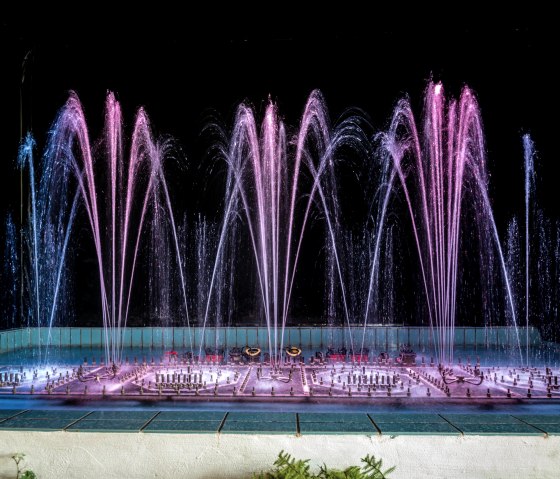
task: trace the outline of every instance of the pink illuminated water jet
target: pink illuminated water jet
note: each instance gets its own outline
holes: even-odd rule
[[[430,83],[426,91],[423,131],[419,132],[409,101],[404,99],[400,101],[395,109],[390,127],[384,138],[384,144],[402,188],[407,203],[420,263],[430,322],[440,363],[452,363],[453,357],[457,294],[457,279],[459,274],[458,255],[460,247],[462,206],[467,196],[480,206],[479,217],[474,219],[487,225],[488,231],[494,238],[494,245],[497,251],[513,321],[516,327],[516,314],[509,279],[499,238],[488,196],[485,148],[481,117],[477,102],[469,89],[465,86],[459,99],[446,102],[441,84]]]
[[[31,258],[35,288],[37,325],[44,324],[43,317],[48,310],[51,316],[47,324],[51,327],[58,300],[57,294],[65,259],[67,245],[78,202],[80,198],[88,218],[96,254],[101,298],[101,310],[104,329],[107,361],[120,364],[122,360],[122,336],[127,323],[131,299],[132,286],[149,203],[162,203],[167,211],[175,242],[175,253],[179,256],[176,229],[170,200],[163,172],[163,162],[169,145],[154,140],[147,115],[142,108],[138,110],[133,129],[130,150],[127,154],[123,143],[121,107],[112,93],[107,94],[105,119],[104,154],[96,156],[91,144],[85,116],[78,96],[72,92],[55,121],[46,151],[45,179],[41,181],[40,199],[36,198],[31,142],[25,143],[20,154],[21,161],[30,164],[32,217],[31,224],[33,252]],[[68,171],[72,171],[77,184],[70,213],[67,217],[64,205],[57,203],[64,239],[47,241],[40,237],[52,222],[52,214],[48,208],[54,193],[51,183],[62,184],[69,182]],[[52,255],[50,248],[62,248],[59,254],[57,267],[58,275],[55,281],[55,294],[45,299],[40,290],[40,285],[46,281],[47,271],[43,271],[42,255]],[[187,320],[186,293],[181,261],[178,262]],[[102,180],[107,180],[109,187],[105,189]],[[162,189],[162,199],[155,191]],[[39,208],[41,215],[34,213]],[[47,306],[41,309],[43,301]]]

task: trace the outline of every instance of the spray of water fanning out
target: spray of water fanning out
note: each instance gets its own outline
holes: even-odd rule
[[[514,324],[516,315],[509,278],[499,237],[488,195],[484,138],[480,113],[476,100],[469,88],[464,88],[459,100],[446,102],[441,84],[429,83],[426,93],[423,131],[419,131],[409,102],[406,98],[397,103],[389,131],[385,134],[384,145],[391,160],[407,204],[419,257],[422,278],[438,359],[441,364],[453,362],[453,356],[459,265],[458,261],[462,226],[462,209],[464,201],[469,201],[476,205],[477,216],[470,220],[483,228],[493,238],[506,288],[506,293]]]
[[[357,321],[364,326],[360,344],[349,334],[348,341],[352,355],[367,348],[366,333],[372,322],[392,322],[396,312],[399,254],[395,248],[405,227],[412,233],[423,299],[439,364],[453,363],[462,268],[461,259],[466,233],[477,228],[479,241],[475,254],[480,257],[482,303],[493,312],[495,301],[489,299],[495,269],[499,276],[510,325],[515,326],[516,343],[521,351],[517,320],[521,294],[512,282],[512,270],[519,266],[519,247],[510,236],[519,236],[521,221],[511,224],[507,255],[503,251],[489,198],[483,128],[477,101],[471,90],[465,86],[458,100],[446,100],[442,84],[428,83],[421,127],[417,123],[408,98],[398,101],[388,129],[376,136],[382,148],[374,151],[358,116],[349,116],[333,129],[330,124],[323,96],[317,91],[312,92],[305,106],[297,131],[290,137],[275,105],[269,101],[260,128],[252,108],[244,103],[238,107],[231,133],[223,133],[216,149],[227,167],[222,220],[214,223],[199,216],[191,232],[186,221],[177,228],[163,168],[170,144],[154,139],[146,113],[141,108],[136,115],[129,148],[125,149],[120,105],[111,92],[107,95],[104,133],[100,147],[92,147],[82,106],[76,94],[72,93],[54,123],[39,169],[35,163],[33,138],[27,137],[20,149],[20,166],[28,169],[30,189],[28,223],[24,232],[26,306],[30,325],[48,329],[43,345],[51,344],[50,330],[60,313],[64,296],[69,294],[67,272],[76,215],[85,213],[96,255],[107,362],[122,362],[122,340],[133,298],[133,284],[142,248],[150,249],[148,283],[158,316],[172,324],[174,287],[176,282],[183,314],[190,329],[189,309],[195,309],[201,325],[199,357],[202,357],[207,325],[235,321],[232,296],[236,262],[250,261],[238,251],[242,233],[249,244],[259,298],[257,309],[267,327],[268,354],[273,365],[282,363],[286,328],[306,234],[314,218],[320,218],[324,229],[322,249],[325,255],[327,314],[349,326]],[[351,148],[375,174],[374,200],[360,231],[349,231],[339,195],[339,151]],[[525,301],[527,356],[524,361],[529,362],[530,260],[531,193],[534,189],[533,144],[525,136]],[[388,220],[394,199],[404,204],[406,215],[400,215],[398,227]],[[223,346],[216,334],[213,349]],[[551,237],[549,250],[560,243]],[[189,330],[191,352],[194,342]],[[173,261],[176,271],[168,267]]]
[[[155,142],[152,136],[148,118],[143,109],[138,110],[132,134],[130,150],[126,154],[123,143],[121,109],[112,92],[107,95],[103,151],[97,158],[92,147],[82,106],[76,94],[72,93],[55,121],[43,159],[43,174],[37,188],[33,157],[33,140],[29,137],[20,150],[20,164],[29,166],[31,193],[29,229],[28,233],[29,257],[30,310],[38,327],[52,325],[57,309],[69,238],[78,205],[83,205],[90,227],[96,254],[100,287],[102,320],[105,333],[106,356],[108,362],[121,363],[122,337],[129,313],[133,280],[149,206],[153,203],[161,203],[168,216],[176,246],[174,254],[179,255],[176,230],[171,204],[163,172],[162,162],[166,154],[167,144]],[[180,266],[181,290],[185,293],[184,274]],[[187,319],[186,294],[183,295]]]

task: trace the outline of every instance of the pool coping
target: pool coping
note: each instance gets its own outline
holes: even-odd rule
[[[149,410],[61,409],[0,409],[0,435],[4,431],[56,431],[74,433],[101,432],[108,433],[126,433],[231,434],[266,434],[300,436],[323,434],[380,436],[417,435],[440,435],[455,436],[478,435],[515,436],[539,436],[544,437],[560,435],[560,414],[494,413],[396,413],[368,412],[339,413],[335,412],[266,412],[162,410],[157,409]]]

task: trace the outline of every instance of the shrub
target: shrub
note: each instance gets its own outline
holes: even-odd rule
[[[275,468],[271,471],[258,474],[254,476],[254,479],[385,479],[396,467],[391,467],[382,472],[382,459],[376,460],[374,456],[369,454],[360,460],[364,463],[360,466],[351,466],[343,470],[333,469],[329,469],[324,463],[317,474],[310,472],[309,460],[294,459],[289,453],[281,451],[274,463]]]

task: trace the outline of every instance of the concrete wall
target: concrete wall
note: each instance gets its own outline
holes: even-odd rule
[[[253,472],[269,469],[281,449],[301,459],[310,459],[314,467],[325,462],[330,466],[342,468],[360,462],[360,458],[369,453],[383,459],[384,464],[398,466],[391,479],[452,478],[532,479],[558,478],[560,467],[560,436],[540,437],[500,436],[377,436],[321,435],[300,437],[280,435],[224,435],[117,433],[27,432],[0,431],[0,478],[15,478],[15,468],[9,457],[16,452],[26,453],[25,464],[42,478],[73,478],[88,479],[169,477],[186,478],[249,478]]]
[[[198,348],[201,342],[208,345],[220,344],[227,347],[253,345],[266,345],[268,340],[267,327],[258,327],[204,328],[194,327],[189,329],[181,327],[147,327],[145,328],[127,328],[123,333],[123,345],[127,347],[144,348],[189,349],[192,341],[193,347]],[[103,328],[52,328],[49,335],[48,328],[26,328],[12,330],[0,331],[0,353],[48,343],[57,346],[100,347],[103,343]],[[351,342],[355,345],[361,345],[364,332],[363,327],[291,327],[285,329],[284,343],[306,348],[324,349],[330,345],[337,347],[344,345],[349,349]],[[429,327],[412,327],[368,326],[365,331],[365,345],[377,351],[394,349],[407,342],[418,351],[432,348],[432,340]],[[507,346],[516,347],[518,338],[525,338],[525,328],[519,328],[517,335],[515,329],[506,327],[484,328],[456,327],[455,332],[455,347],[480,347]],[[540,334],[536,328],[531,327],[529,331],[531,344],[535,345],[540,344]]]

